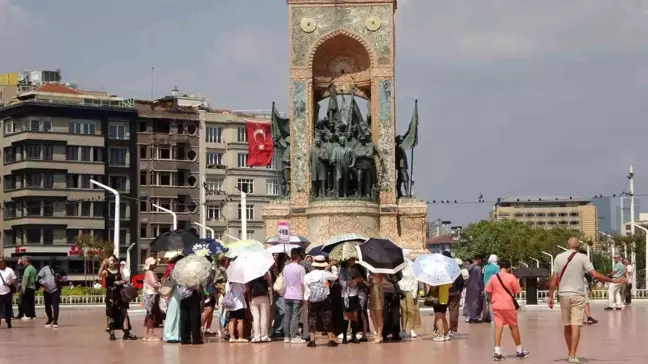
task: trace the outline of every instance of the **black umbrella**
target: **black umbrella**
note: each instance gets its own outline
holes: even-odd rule
[[[358,263],[365,267],[372,273],[387,274],[395,274],[403,269],[407,266],[402,249],[391,241],[386,239],[370,238],[364,243],[356,247],[359,259]]]
[[[183,250],[187,247],[193,247],[194,245],[199,243],[199,237],[190,231],[182,230],[176,230],[164,233],[158,236],[151,242],[151,251],[168,251]]]

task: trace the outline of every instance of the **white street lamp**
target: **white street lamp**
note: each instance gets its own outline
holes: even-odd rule
[[[538,259],[531,257],[530,259],[536,262],[536,267],[539,268],[540,266],[540,261]]]
[[[521,266],[522,264],[528,268],[529,268],[529,265],[527,263],[521,262],[520,261]]]
[[[586,243],[581,240],[579,240],[580,243],[586,245],[587,249],[587,256],[589,261],[591,261],[590,254],[590,245]]]
[[[632,294],[636,297],[637,282],[636,277],[636,262],[632,261],[633,270],[632,275]],[[638,228],[644,231],[646,242],[646,249],[648,249],[648,233],[648,229],[640,225],[636,224],[634,224],[636,228]],[[647,285],[648,283],[648,269],[645,269],[645,281]],[[645,254],[646,254],[646,258],[648,258],[648,250],[647,250]]]
[[[116,190],[106,185],[96,181],[94,179],[90,179],[90,183],[95,185],[107,191],[112,193],[115,197],[114,225],[113,230],[114,230],[113,237],[113,245],[114,243],[113,254],[119,259],[120,235],[120,193]]]
[[[559,245],[556,246],[564,251],[568,251],[568,249]]]
[[[611,246],[611,255],[612,267],[614,264],[614,257],[616,254],[616,243],[612,236],[604,232],[600,231],[598,233],[606,237],[608,241],[612,243]]]
[[[553,275],[554,269],[554,256],[546,252],[542,251],[541,252],[541,253],[550,257],[551,261],[551,272]]]
[[[215,233],[214,229],[211,228],[207,226],[197,222],[192,223],[210,232],[211,234],[211,238],[214,239],[215,239]]]
[[[161,211],[165,212],[172,215],[173,219],[173,231],[177,230],[177,214],[174,212],[170,210],[160,206],[156,204],[153,204],[151,205]]]

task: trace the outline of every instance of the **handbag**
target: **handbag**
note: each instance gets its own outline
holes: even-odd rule
[[[121,290],[120,291],[121,299],[123,303],[128,303],[133,301],[138,297],[139,293],[136,289],[131,286],[123,286]]]
[[[158,290],[159,294],[164,297],[168,297],[172,295],[175,290],[176,286],[176,282],[170,277],[165,279],[164,280]]]
[[[560,276],[559,275],[558,285],[559,287],[560,282],[562,279],[566,271],[566,269],[569,264],[577,253],[578,252],[573,252],[569,257],[564,267],[562,268]],[[560,299],[559,294],[556,295],[557,301],[561,300]]]
[[[511,298],[513,301],[513,305],[514,303],[515,310],[519,310],[520,306],[515,297],[512,293],[504,284],[499,274],[496,274],[496,276],[501,285],[507,293]]]
[[[233,292],[232,286],[231,283],[229,288],[230,288],[226,294],[225,295],[222,302],[222,307],[228,310],[228,311],[232,311],[235,309],[237,301],[236,302],[236,297]]]
[[[280,273],[273,285],[273,290],[283,297],[285,293],[285,285],[283,273]]]
[[[11,294],[15,294],[17,292],[17,288],[15,284],[7,284],[3,277],[2,276],[1,272],[0,274],[0,279],[2,280],[3,284],[4,285],[8,286],[9,289]]]

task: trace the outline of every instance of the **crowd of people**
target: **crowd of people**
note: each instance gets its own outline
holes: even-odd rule
[[[226,269],[236,258],[229,259],[223,254],[208,258],[212,264],[212,273],[204,285],[197,287],[184,287],[173,282],[172,274],[176,264],[184,256],[180,255],[168,260],[161,280],[155,272],[160,260],[152,257],[145,259],[142,304],[146,312],[144,341],[201,345],[209,336],[218,336],[228,343],[261,343],[281,339],[288,344],[305,344],[309,347],[317,347],[317,333],[324,333],[327,346],[334,347],[340,344],[357,344],[370,341],[375,344],[417,337],[417,331],[421,326],[419,299],[435,311],[433,340],[439,342],[449,341],[458,331],[461,301],[464,296],[464,315],[467,324],[490,323],[494,325],[494,361],[505,359],[500,346],[505,325],[509,327],[516,349],[516,358],[526,358],[530,353],[523,348],[517,318],[518,303],[514,297],[522,291],[518,280],[511,272],[511,263],[492,254],[485,264],[479,255],[465,262],[455,259],[464,269],[452,284],[431,286],[418,282],[412,268],[409,251],[402,251],[409,265],[396,274],[378,274],[369,272],[353,258],[333,263],[323,256],[308,256],[303,248],[295,248],[288,254],[275,254],[273,266],[263,275],[246,284],[229,282]],[[612,271],[607,275],[596,272],[585,252],[578,250],[580,243],[577,238],[570,238],[567,250],[556,257],[549,287],[548,306],[553,309],[555,291],[561,308],[569,363],[579,363],[576,352],[580,338],[580,326],[596,323],[589,310],[589,288],[592,283],[607,284],[610,296],[608,310],[619,310],[630,302],[626,295],[631,287],[631,264],[617,256]],[[33,320],[36,316],[34,301],[37,287],[42,287],[47,318],[46,327],[58,327],[60,294],[67,277],[54,260],[37,272],[28,257],[22,257],[16,273],[0,258],[0,313],[10,329],[12,319]],[[116,332],[122,331],[122,340],[137,340],[129,314],[130,303],[138,293],[129,284],[129,277],[115,256],[111,256],[100,265],[99,276],[106,284],[106,330],[110,340],[117,340]],[[17,317],[12,314],[13,294],[19,295]],[[162,330],[161,338],[155,334],[158,328]]]

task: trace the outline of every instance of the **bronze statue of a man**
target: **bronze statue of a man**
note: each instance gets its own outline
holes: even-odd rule
[[[325,195],[329,155],[326,148],[322,146],[321,139],[316,136],[311,152],[311,184],[312,182],[311,194],[316,197],[320,197]]]
[[[374,179],[374,163],[375,165],[374,156],[374,148],[372,143],[370,143],[367,135],[361,133],[359,136],[359,143],[354,148],[356,160],[355,164],[356,170],[356,181],[357,183],[356,194],[361,197],[370,197],[372,194],[372,187],[375,182]]]
[[[397,136],[395,139],[396,148],[395,153],[395,163],[397,175],[397,194],[398,198],[410,195],[409,187],[408,164],[406,154],[402,146],[402,136]],[[404,184],[404,195],[402,189]]]
[[[355,152],[346,145],[346,138],[343,136],[339,136],[338,144],[334,149],[330,159],[334,166],[335,170],[335,189],[334,187],[336,197],[349,197],[349,182],[351,173],[355,165]]]
[[[281,161],[282,181],[281,180],[282,194],[284,196],[290,196],[291,171],[291,165],[290,142],[290,138],[286,136],[285,141],[287,146],[284,151],[282,157]]]

